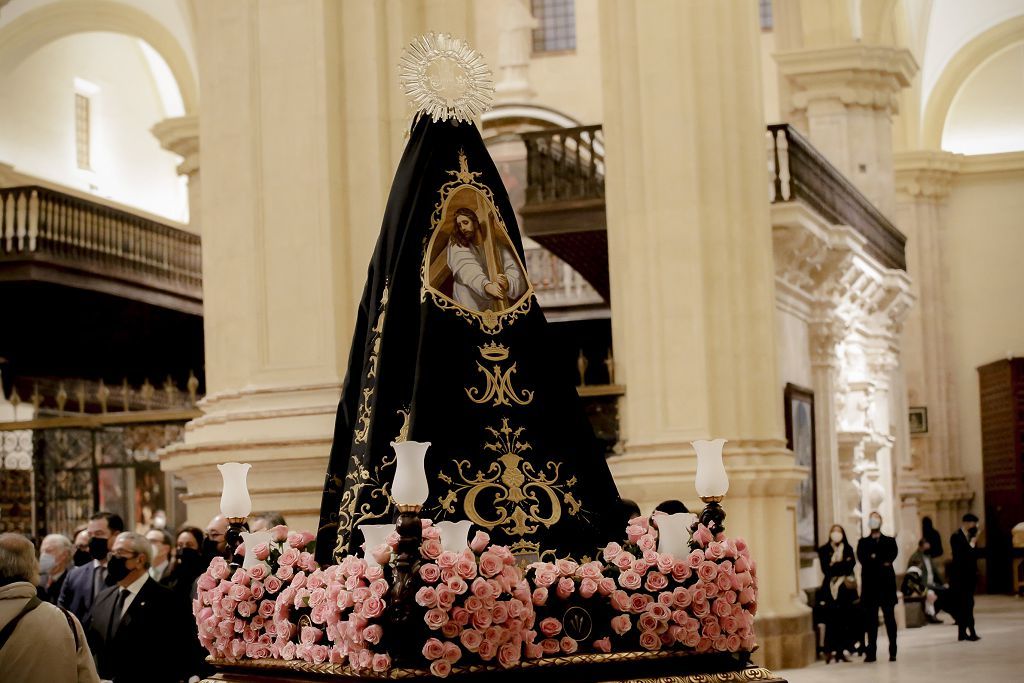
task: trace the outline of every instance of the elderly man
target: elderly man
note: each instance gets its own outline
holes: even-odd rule
[[[202,552],[205,568],[213,558],[219,556],[224,556],[227,549],[226,533],[229,525],[227,520],[222,514],[216,514],[209,522],[206,529],[206,537],[203,542]]]
[[[274,511],[254,512],[250,517],[249,525],[250,531],[254,533],[259,531],[268,530],[280,525],[286,525],[285,519],[281,513]]]
[[[15,533],[0,534],[0,679],[20,683],[51,683],[80,682],[98,683],[98,678],[89,648],[81,625],[72,614],[39,599],[35,594],[38,581],[38,567],[32,543]]]
[[[184,639],[190,631],[184,606],[176,600],[168,589],[153,581],[148,571],[152,560],[152,546],[144,536],[129,531],[117,536],[107,566],[107,578],[115,584],[97,596],[86,624],[89,641],[95,653],[98,672],[104,679],[119,683],[132,681],[175,682],[183,676],[182,658],[177,656],[168,657],[157,666],[153,667],[152,648],[156,642],[166,652],[181,653],[187,645]]]
[[[170,554],[174,542],[169,532],[164,529],[150,529],[145,535],[152,545],[153,553],[149,574],[157,583],[165,583],[171,574],[174,566]]]
[[[73,545],[67,537],[61,534],[50,534],[45,537],[41,543],[39,560],[40,574],[40,582],[38,586],[39,598],[56,605],[73,555]]]
[[[62,587],[58,600],[58,605],[73,612],[83,622],[95,598],[105,587],[107,557],[117,534],[124,530],[124,523],[119,515],[104,511],[98,511],[90,517],[87,528],[90,540],[89,545],[92,561],[70,571]]]

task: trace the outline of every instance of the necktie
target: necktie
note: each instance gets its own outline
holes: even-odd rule
[[[127,588],[121,588],[118,593],[110,619],[108,633],[108,640],[115,635],[119,627],[121,621],[122,613],[125,601],[130,592]]]
[[[95,598],[105,587],[106,567],[102,565],[95,566],[93,581],[93,593],[92,597]]]

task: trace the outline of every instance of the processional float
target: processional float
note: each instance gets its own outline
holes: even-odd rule
[[[360,305],[325,485],[318,533],[277,528],[249,534],[245,522],[252,508],[245,485],[248,464],[223,464],[222,513],[230,520],[229,552],[200,577],[194,607],[198,636],[216,670],[210,681],[419,680],[666,681],[781,681],[767,670],[751,665],[757,597],[756,567],[743,540],[725,537],[721,501],[729,486],[722,460],[723,440],[693,442],[698,459],[696,488],[706,505],[699,518],[687,514],[625,519],[614,482],[580,405],[572,376],[556,364],[549,332],[525,268],[521,237],[506,190],[473,122],[488,108],[493,88],[487,65],[463,40],[430,33],[413,41],[401,59],[401,82],[416,111],[408,142],[396,173]]]

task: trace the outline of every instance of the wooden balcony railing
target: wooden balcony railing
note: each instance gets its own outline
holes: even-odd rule
[[[803,201],[831,223],[851,226],[866,239],[865,250],[887,268],[906,270],[905,244],[907,238],[854,185],[802,136],[788,124],[768,125],[767,140],[770,177],[769,196],[772,203]]]
[[[604,199],[604,170],[603,149],[599,137],[602,125],[591,125],[579,127],[528,132],[521,135],[527,150],[527,175],[526,206],[531,205],[578,200]]]
[[[201,253],[199,236],[134,214],[40,186],[0,188],[0,263],[27,261],[85,274],[89,277],[114,279],[135,287],[192,301],[197,309],[201,306]]]

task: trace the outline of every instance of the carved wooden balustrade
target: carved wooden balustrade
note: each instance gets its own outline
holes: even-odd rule
[[[772,203],[802,201],[832,224],[850,226],[866,239],[865,250],[885,267],[906,270],[905,248],[906,238],[856,187],[800,134],[789,124],[770,124],[767,131],[768,161],[770,175],[769,198]]]
[[[554,129],[523,133],[521,137],[527,148],[527,177],[526,206],[555,202],[590,200],[604,200],[604,170],[603,149],[599,137],[602,125],[591,125],[571,128]]]
[[[0,280],[36,279],[114,294],[192,313],[201,313],[202,287],[200,240],[199,236],[148,218],[41,186],[0,188]]]

